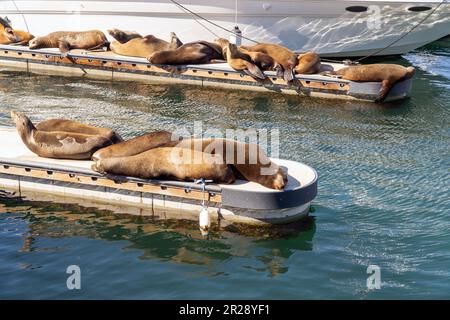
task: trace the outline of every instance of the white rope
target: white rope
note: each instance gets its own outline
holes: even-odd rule
[[[13,0],[12,1],[15,7],[18,12],[22,17],[26,27],[28,33],[30,33],[29,29],[25,16],[18,7],[15,1]]]
[[[238,24],[237,19],[238,21],[238,0],[235,0],[235,26],[239,25]]]

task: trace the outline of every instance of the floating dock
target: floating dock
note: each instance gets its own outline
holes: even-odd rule
[[[152,216],[161,209],[167,209],[172,218],[196,220],[202,207],[202,199],[206,200],[211,220],[222,221],[226,223],[243,223],[255,225],[283,224],[299,220],[308,215],[311,202],[317,194],[317,172],[309,166],[294,161],[271,159],[276,163],[287,170],[289,177],[288,183],[284,191],[272,190],[253,182],[239,180],[230,185],[208,183],[204,191],[202,185],[191,182],[160,180],[149,180],[113,175],[103,175],[91,170],[92,161],[82,161],[41,158],[33,153],[24,145],[15,128],[0,127],[0,189],[16,192],[19,196],[33,200],[39,200],[39,194],[46,196],[50,195],[65,198],[86,200],[95,203],[135,208],[126,213],[148,216]]]
[[[292,84],[288,84],[274,72],[265,72],[267,79],[263,81],[257,81],[243,72],[233,70],[227,63],[175,66],[153,65],[143,58],[136,58],[117,55],[110,51],[104,52],[91,52],[80,50],[73,50],[66,56],[62,55],[58,49],[46,49],[32,50],[22,46],[0,45],[0,69],[24,71],[31,74],[43,74],[63,76],[76,76],[118,81],[141,81],[149,83],[177,83],[198,85],[204,87],[214,87],[245,90],[273,92],[313,97],[354,100],[375,101],[381,85],[379,82],[354,82],[333,77],[320,75],[297,75]],[[408,96],[411,90],[412,79],[395,84],[385,101],[399,100]],[[337,70],[346,66],[343,64],[322,63],[322,71]]]

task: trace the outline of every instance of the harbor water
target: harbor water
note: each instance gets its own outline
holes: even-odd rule
[[[87,203],[67,204],[48,200],[32,201],[0,197],[0,299],[101,299],[105,298],[158,299],[387,299],[401,298],[412,299],[450,298],[450,57],[450,40],[445,39],[398,58],[388,58],[388,62],[418,67],[410,99],[401,102],[380,105],[362,102],[303,98],[291,96],[210,89],[176,85],[151,85],[138,83],[101,81],[64,77],[27,75],[23,73],[0,71],[0,125],[13,126],[8,113],[12,110],[24,111],[34,122],[50,118],[67,118],[113,128],[127,138],[153,130],[176,130],[181,127],[192,128],[194,121],[201,121],[204,129],[278,129],[280,133],[280,157],[303,162],[315,168],[320,175],[318,196],[314,201],[310,219],[281,231],[234,228],[213,231],[208,239],[201,238],[197,222],[145,218],[121,214],[121,208],[107,210]],[[68,290],[66,269],[72,265],[80,266],[81,273],[81,290]],[[381,289],[369,289],[367,284],[369,265],[380,267]]]

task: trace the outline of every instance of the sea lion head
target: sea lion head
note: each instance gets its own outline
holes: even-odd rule
[[[17,111],[11,111],[10,115],[15,124],[19,134],[27,136],[27,135],[31,134],[32,130],[36,129],[35,128],[33,124],[29,118],[22,113]]]
[[[109,34],[110,35],[120,43],[124,44],[125,43],[135,38],[142,38],[142,36],[138,33],[134,31],[123,31],[116,28],[112,28],[114,29],[108,29],[107,31]]]
[[[406,68],[406,74],[405,79],[409,79],[413,77],[415,74],[416,70],[415,68],[410,66]]]
[[[42,47],[42,43],[41,38],[35,38],[31,40],[30,40],[29,44],[29,48],[32,49],[38,49]]]
[[[218,38],[214,40],[215,45],[216,44],[220,47],[222,51],[222,54],[225,58],[227,54],[228,45],[229,47],[230,43],[227,39],[222,38]]]
[[[279,168],[276,168],[276,173],[272,175],[262,175],[259,181],[258,182],[262,185],[268,188],[278,190],[283,190],[288,180],[287,175],[287,174],[283,168],[276,166]]]
[[[230,43],[227,39],[223,38],[218,38],[214,40],[214,43],[218,45],[222,48],[228,46],[229,42]]]
[[[3,30],[3,33],[6,37],[11,43],[16,43],[22,40],[17,36],[12,28],[8,28],[8,27]]]

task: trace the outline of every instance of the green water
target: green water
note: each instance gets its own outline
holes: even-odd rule
[[[361,299],[400,298],[450,298],[450,102],[450,44],[446,39],[410,54],[389,61],[406,65],[411,63],[420,68],[414,81],[411,98],[401,103],[387,105],[290,97],[268,94],[201,89],[189,87],[117,83],[45,76],[29,76],[19,73],[0,73],[0,125],[10,125],[9,110],[16,109],[24,111],[35,121],[53,117],[65,117],[114,128],[128,137],[155,129],[173,130],[184,125],[191,127],[194,120],[202,120],[204,127],[280,129],[281,135],[280,157],[308,163],[320,173],[319,193],[313,204],[313,218],[280,234],[233,229],[213,232],[210,239],[200,238],[196,223],[146,219],[75,205],[0,199],[0,298],[22,298],[31,299],[54,298],[70,299],[87,298],[189,299],[300,299],[340,298]],[[81,290],[68,291],[66,267],[77,264],[81,269]],[[367,267],[372,264],[381,268],[381,290],[367,290]]]

